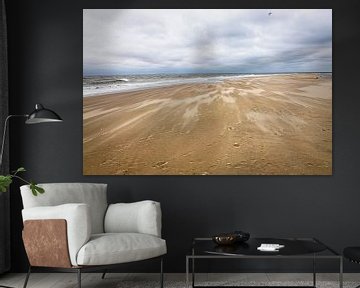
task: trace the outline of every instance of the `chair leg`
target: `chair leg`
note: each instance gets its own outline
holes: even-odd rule
[[[78,288],[81,288],[81,269],[77,269],[77,276]]]
[[[28,281],[31,273],[31,265],[30,265],[27,273],[23,287],[24,288],[28,287],[27,286]]]
[[[107,272],[107,270],[104,270],[103,274],[102,275],[101,279],[104,279]]]
[[[164,283],[164,279],[163,266],[163,257],[161,257],[160,264],[160,287],[163,288],[164,286],[163,281]]]

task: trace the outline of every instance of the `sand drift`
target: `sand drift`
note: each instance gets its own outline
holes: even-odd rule
[[[223,81],[219,83],[205,83],[183,84],[137,91],[89,97],[84,97],[83,108],[83,171],[85,175],[328,175],[332,174],[332,81],[331,74],[326,76],[313,73],[306,74],[278,75],[263,77],[249,77]]]

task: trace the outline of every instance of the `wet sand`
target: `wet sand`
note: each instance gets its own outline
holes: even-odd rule
[[[317,74],[293,74],[261,77],[242,78],[210,84],[187,84],[100,96],[85,97],[83,101],[83,174],[88,175],[332,175],[332,76],[321,76]]]

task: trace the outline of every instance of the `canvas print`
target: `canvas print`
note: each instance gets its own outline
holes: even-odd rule
[[[332,9],[327,9],[254,9],[250,10],[238,9],[186,9],[182,10],[150,9],[143,10],[85,9],[83,13],[83,174],[88,175],[332,175]]]

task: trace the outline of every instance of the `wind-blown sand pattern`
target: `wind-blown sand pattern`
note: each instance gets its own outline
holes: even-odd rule
[[[209,84],[186,84],[108,95],[85,97],[83,101],[83,131],[84,175],[247,175],[332,175],[332,77],[315,74],[292,74],[242,78]]]

